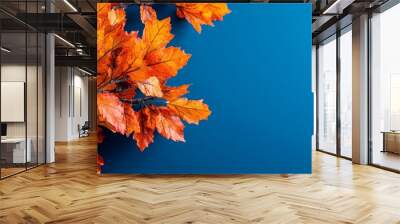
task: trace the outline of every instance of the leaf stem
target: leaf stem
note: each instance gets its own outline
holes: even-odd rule
[[[122,102],[128,103],[132,105],[138,104],[142,104],[149,101],[156,99],[157,99],[157,97],[147,96],[146,97],[131,99],[121,99],[121,103]]]

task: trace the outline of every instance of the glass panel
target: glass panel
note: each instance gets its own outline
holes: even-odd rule
[[[1,169],[2,177],[8,176],[25,170],[26,162],[31,162],[31,151],[26,151],[26,122],[25,118],[26,76],[27,72],[26,61],[26,32],[21,33],[1,33],[1,44],[4,50],[1,51],[1,110],[2,133],[1,148]]]
[[[341,131],[341,155],[347,157],[352,158],[352,34],[351,29],[345,33],[341,35],[340,40],[340,70],[341,68],[340,77],[340,109]]]
[[[3,178],[10,175],[30,168],[45,162],[45,72],[44,68],[45,62],[45,35],[32,28],[39,21],[31,21],[40,18],[32,14],[39,13],[43,13],[45,9],[45,0],[25,1],[27,0],[4,0],[0,2],[0,6],[10,13],[0,12],[0,24],[1,56],[0,60],[1,70],[1,103],[2,141],[0,145],[0,177]],[[23,21],[33,24],[32,26],[26,24]]]
[[[332,153],[336,153],[336,38],[335,36],[329,39],[326,43],[321,44],[318,49],[318,111],[318,149],[326,151]]]
[[[38,98],[38,64],[39,60],[38,55],[38,33],[33,29],[27,29],[27,96],[26,100],[27,108],[26,106],[27,116],[27,150],[31,152],[30,155],[30,160],[27,164],[28,169],[29,168],[37,166],[38,162]],[[39,12],[39,6],[37,1],[28,1],[27,4],[26,12],[32,14]],[[34,17],[30,18],[31,22],[35,24],[39,21],[37,16],[32,16]]]
[[[398,5],[380,14],[375,15],[372,19],[372,75],[371,79],[372,91],[372,100],[371,98],[372,108],[371,114],[372,122],[372,163],[393,169],[400,170],[400,106],[399,102],[400,96],[400,65],[399,61],[400,55],[400,34],[398,31],[398,21],[400,21],[400,5]]]

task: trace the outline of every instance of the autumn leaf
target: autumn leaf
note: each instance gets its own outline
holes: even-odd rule
[[[107,4],[102,7],[98,7],[99,11],[98,12],[97,40],[97,60],[101,59],[106,54],[111,52],[111,50],[117,48],[121,42],[123,42],[129,37],[124,29],[126,19],[125,17],[125,13],[124,9],[111,9],[111,5]],[[135,38],[137,36],[137,32],[131,32]]]
[[[101,174],[102,165],[103,167],[104,165],[104,161],[103,157],[99,154],[98,153],[96,157],[97,169],[96,167],[97,174]]]
[[[132,77],[139,78],[137,74],[140,70],[141,66],[143,66],[143,59],[145,55],[145,47],[142,41],[137,38],[138,37],[131,36],[133,34],[126,34],[130,36],[124,42],[120,42],[120,49],[115,50],[114,61],[111,67],[113,72],[111,76],[112,79],[118,79],[124,76],[128,76],[132,75]]]
[[[208,105],[203,103],[203,100],[189,100],[186,98],[178,98],[178,99],[168,102],[167,107],[173,112],[181,118],[190,124],[198,124],[200,120],[206,120],[211,113],[211,112],[208,107]]]
[[[185,141],[184,136],[184,125],[181,121],[180,118],[170,111],[168,108],[162,107],[163,108],[158,108],[158,114],[156,118],[156,126],[158,133],[167,139],[170,139],[174,141],[180,141],[184,142]]]
[[[99,20],[97,34],[97,82],[98,89],[111,91],[115,89],[117,86],[114,81],[121,78],[124,75],[128,75],[140,69],[143,63],[144,53],[144,46],[141,40],[137,36],[137,32],[131,32],[129,33],[124,30],[126,18],[124,8],[112,9],[111,4],[101,4],[98,7],[98,16]]]
[[[144,107],[138,114],[138,119],[140,127],[140,131],[133,134],[134,138],[139,149],[143,152],[154,140],[154,133],[156,126],[156,122],[154,118],[154,110],[150,109],[150,107]]]
[[[140,132],[140,126],[138,118],[138,113],[135,111],[133,109],[130,104],[124,104],[124,108],[126,125],[126,136],[130,136],[133,133]]]
[[[107,77],[106,74],[108,74],[109,69],[111,61],[111,57],[109,56],[104,56],[106,47],[101,45],[104,42],[106,30],[109,30],[111,25],[109,20],[108,15],[111,9],[111,5],[107,3],[98,3],[97,6],[97,54],[98,56],[103,55],[103,57],[99,57],[97,58],[98,62],[98,66],[97,69],[99,74],[100,74],[97,79],[97,86],[101,85],[101,84],[106,82]],[[99,59],[103,59],[102,60],[99,64]]]
[[[179,48],[168,45],[174,36],[171,32],[171,21],[170,17],[158,21],[156,11],[149,5],[140,5],[140,14],[144,27],[143,33],[140,38],[137,32],[125,32],[126,17],[125,10],[118,4],[102,3],[98,4],[97,77],[98,124],[113,132],[132,137],[136,142],[137,147],[143,152],[154,140],[154,134],[156,130],[162,136],[173,141],[184,141],[184,125],[183,120],[191,124],[197,124],[202,120],[207,119],[211,112],[206,104],[201,100],[189,100],[183,97],[188,91],[189,85],[173,86],[167,86],[168,79],[174,77],[188,62],[191,56]],[[224,4],[185,4],[177,4],[179,14],[190,22],[199,32],[203,24],[211,25],[214,20],[222,20],[223,16],[230,12]],[[100,142],[103,136],[99,130],[99,136]]]
[[[101,155],[99,154],[97,154],[97,164],[101,166],[105,165],[104,164],[104,161]]]
[[[117,92],[117,96],[121,99],[133,99],[136,95],[136,87],[132,86],[128,84],[124,83],[125,84],[121,84],[116,88]]]
[[[217,20],[221,21],[226,14],[231,13],[226,3],[176,3],[177,9],[177,16],[181,18],[185,18],[189,23],[191,23],[195,30],[199,33],[201,33],[201,25],[207,25],[214,26],[213,21]]]
[[[126,129],[124,113],[124,108],[118,97],[112,93],[97,93],[97,99],[98,119],[100,124],[106,127],[113,132],[117,132],[123,134],[125,134]]]
[[[143,31],[142,39],[145,44],[146,44],[147,48],[147,53],[151,52],[158,49],[166,47],[167,44],[173,39],[174,35],[172,33],[171,35],[171,30],[170,17],[168,17],[162,20],[155,19],[153,20],[147,20],[145,23],[145,27]]]
[[[144,81],[138,82],[137,81],[138,87],[144,95],[149,96],[158,97],[162,97],[163,95],[163,93],[160,86],[160,83],[157,77],[152,76]]]
[[[102,143],[104,139],[104,136],[102,128],[98,126],[97,129],[97,143]]]
[[[145,23],[149,21],[153,21],[157,19],[157,16],[155,11],[151,6],[145,5],[141,5],[140,8],[140,14],[142,23]]]
[[[98,3],[97,6],[97,26],[98,30],[104,30],[110,26],[110,24],[108,16],[110,11],[111,11],[112,5],[108,3]]]
[[[162,48],[154,51],[146,55],[146,63],[147,69],[149,74],[153,75],[160,79],[160,82],[170,78],[175,76],[180,69],[186,65],[191,56],[190,54],[186,54],[184,51],[179,48],[175,47],[169,47],[167,48]]]
[[[223,16],[230,13],[231,12],[228,7],[227,3],[206,3],[208,4],[204,4],[204,9],[202,10],[206,11],[211,12],[211,19],[214,20],[222,21],[223,20]]]
[[[122,24],[125,23],[125,13],[123,9],[118,9],[116,10],[110,10],[108,14],[108,18],[111,26],[114,26],[118,24]]]
[[[182,96],[188,93],[189,91],[188,89],[190,85],[188,84],[184,84],[186,85],[183,85],[176,87],[163,86],[162,88],[163,94],[163,99],[164,97],[167,101],[171,101],[181,97]]]
[[[169,17],[163,20],[159,20],[155,19],[146,21],[144,31],[141,40],[137,38],[130,45],[132,49],[131,52],[120,52],[115,64],[117,65],[113,77],[118,77],[122,74],[128,75],[132,83],[133,82],[141,82],[150,77],[155,76],[162,82],[176,75],[179,70],[186,65],[191,56],[190,54],[186,54],[183,50],[175,47],[166,47],[169,42],[174,36],[170,33],[171,28],[170,19]],[[129,44],[125,49],[128,49]]]

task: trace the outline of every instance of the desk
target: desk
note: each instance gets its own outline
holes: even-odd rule
[[[25,142],[25,138],[4,138],[6,139],[1,139],[1,147],[2,152],[1,153],[2,159],[6,159],[6,163],[12,163],[16,164],[21,163],[31,162],[32,155],[31,154],[31,139],[28,138],[26,142]],[[25,152],[25,147],[27,141],[27,144],[26,151]]]
[[[390,152],[398,154],[400,154],[400,132],[390,131],[385,131],[387,132],[382,132],[383,134],[383,151],[381,152]]]

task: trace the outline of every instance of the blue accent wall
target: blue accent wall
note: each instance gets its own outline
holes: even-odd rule
[[[215,23],[215,27],[204,26],[201,35],[194,31],[190,24],[173,16],[172,25],[175,37],[171,44],[180,47],[193,56],[187,64],[169,84],[174,85],[191,83],[189,99],[204,99],[212,111],[209,120],[201,122],[199,126],[186,124],[185,133],[186,143],[176,143],[165,139],[157,135],[153,144],[142,153],[137,149],[134,140],[107,132],[105,140],[98,148],[105,161],[102,171],[106,173],[177,174],[247,174],[282,173],[311,173],[311,139],[313,128],[313,96],[311,90],[311,4],[260,4],[228,4],[232,12],[224,17],[224,21]],[[139,19],[137,7],[129,7],[127,30],[143,29]],[[175,14],[174,7],[167,5],[156,5],[160,19]]]

